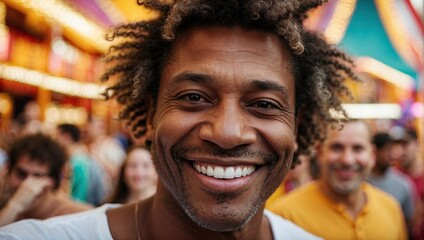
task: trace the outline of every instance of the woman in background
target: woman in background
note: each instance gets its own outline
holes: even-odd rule
[[[107,202],[110,203],[121,203],[123,204],[145,199],[155,194],[157,181],[157,174],[149,151],[140,146],[134,146],[128,150],[127,156],[120,170],[118,181],[115,189],[112,195]]]

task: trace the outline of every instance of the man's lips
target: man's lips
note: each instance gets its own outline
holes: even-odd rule
[[[214,162],[215,163],[200,161],[187,161],[185,165],[189,167],[194,175],[189,174],[197,180],[192,183],[200,186],[205,191],[213,193],[233,193],[242,191],[246,191],[261,174],[259,174],[264,169],[260,165],[236,163],[233,165],[229,165],[228,163],[222,164]]]
[[[221,166],[208,163],[200,162],[193,162],[193,166],[196,170],[198,172],[204,175],[205,175],[218,179],[231,179],[245,177],[255,172],[255,165],[247,165],[225,166]]]
[[[347,169],[339,169],[335,171],[335,172],[339,179],[344,180],[348,180],[355,176],[356,175],[356,171]]]
[[[232,150],[217,149],[210,146],[189,146],[187,147],[176,147],[171,150],[173,158],[182,164],[185,174],[185,178],[205,191],[212,193],[227,193],[245,191],[249,189],[257,181],[263,181],[266,177],[267,171],[271,169],[263,166],[273,166],[278,160],[277,155],[270,152],[261,150],[251,150],[243,148],[232,149]]]

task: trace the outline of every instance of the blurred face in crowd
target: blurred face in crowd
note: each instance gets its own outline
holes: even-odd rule
[[[390,143],[388,143],[376,150],[376,164],[375,169],[376,167],[379,171],[384,172],[391,166],[392,160],[391,155],[392,151],[392,144]]]
[[[364,122],[357,121],[345,123],[342,130],[334,129],[330,130],[327,140],[319,147],[319,160],[321,172],[321,182],[326,189],[343,196],[349,195],[358,191],[361,183],[365,180],[375,163],[375,148],[371,141],[370,131]]]
[[[124,180],[128,187],[132,191],[141,191],[146,190],[152,187],[152,186],[156,186],[157,178],[157,174],[150,154],[147,150],[140,148],[136,148],[130,152],[127,157],[128,157],[125,168],[124,173]]]
[[[409,140],[399,141],[395,143],[395,148],[392,152],[392,156],[395,161],[397,161],[400,166],[405,169],[409,169],[412,167],[417,155],[418,149],[418,143],[416,140],[410,139]]]
[[[33,101],[26,103],[24,110],[25,118],[26,116],[27,120],[31,120],[38,119],[40,115],[40,110],[39,105],[35,102],[31,102]]]
[[[65,147],[72,143],[71,138],[68,134],[63,133],[60,129],[57,129],[54,135],[56,141],[60,144]]]
[[[294,91],[294,76],[291,69],[291,58],[286,46],[273,34],[257,30],[245,31],[239,28],[211,27],[199,29],[195,28],[187,30],[180,35],[173,47],[173,54],[169,63],[163,69],[157,103],[152,124],[151,138],[155,163],[161,182],[166,188],[158,188],[157,196],[166,195],[172,211],[181,208],[190,219],[205,228],[216,231],[231,231],[240,228],[255,215],[269,196],[281,182],[290,167],[295,146]]]
[[[86,143],[90,143],[97,139],[98,137],[102,137],[106,135],[107,133],[107,128],[106,124],[104,120],[98,117],[94,117],[88,121],[82,129],[81,133],[81,137],[82,141]]]
[[[295,166],[295,168],[294,168],[288,172],[286,179],[289,180],[296,180],[300,178],[303,174],[311,175],[310,172],[310,160],[309,156],[305,155],[300,155],[298,156],[300,163]]]
[[[29,158],[28,156],[24,155],[19,158],[16,164],[10,171],[8,175],[8,185],[9,189],[13,194],[16,190],[22,183],[27,177],[46,178],[50,178],[53,186],[53,180],[49,176],[49,166],[46,164],[42,164]]]

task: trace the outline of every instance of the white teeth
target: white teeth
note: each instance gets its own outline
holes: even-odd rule
[[[216,166],[214,172],[213,177],[216,178],[220,179],[224,178],[224,168],[222,167]]]
[[[236,168],[235,174],[235,178],[238,178],[242,176],[242,172],[241,168]]]
[[[234,167],[227,167],[225,170],[224,178],[227,179],[233,179],[235,176]]]
[[[214,176],[214,171],[212,167],[210,166],[208,166],[207,169],[207,175],[210,176]]]
[[[203,163],[199,164],[200,163],[194,163],[193,165],[194,167],[198,172],[203,174],[209,176],[213,177],[217,179],[231,179],[243,177],[247,176],[251,174],[255,171],[255,166],[227,166],[229,167],[211,165]]]
[[[248,173],[248,168],[246,167],[244,167],[242,171],[242,176],[246,176]]]

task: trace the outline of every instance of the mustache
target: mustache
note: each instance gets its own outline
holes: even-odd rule
[[[199,153],[205,155],[218,158],[259,158],[263,159],[265,163],[269,163],[273,164],[277,162],[278,158],[277,154],[260,150],[251,150],[243,146],[239,146],[235,148],[231,149],[223,149],[217,146],[207,145],[203,145],[179,146],[177,145],[171,149],[171,154],[174,159],[185,159],[187,154]]]
[[[349,165],[349,164],[336,163],[331,165],[331,169],[338,170],[346,170],[359,171],[363,169],[363,167],[358,164]]]

